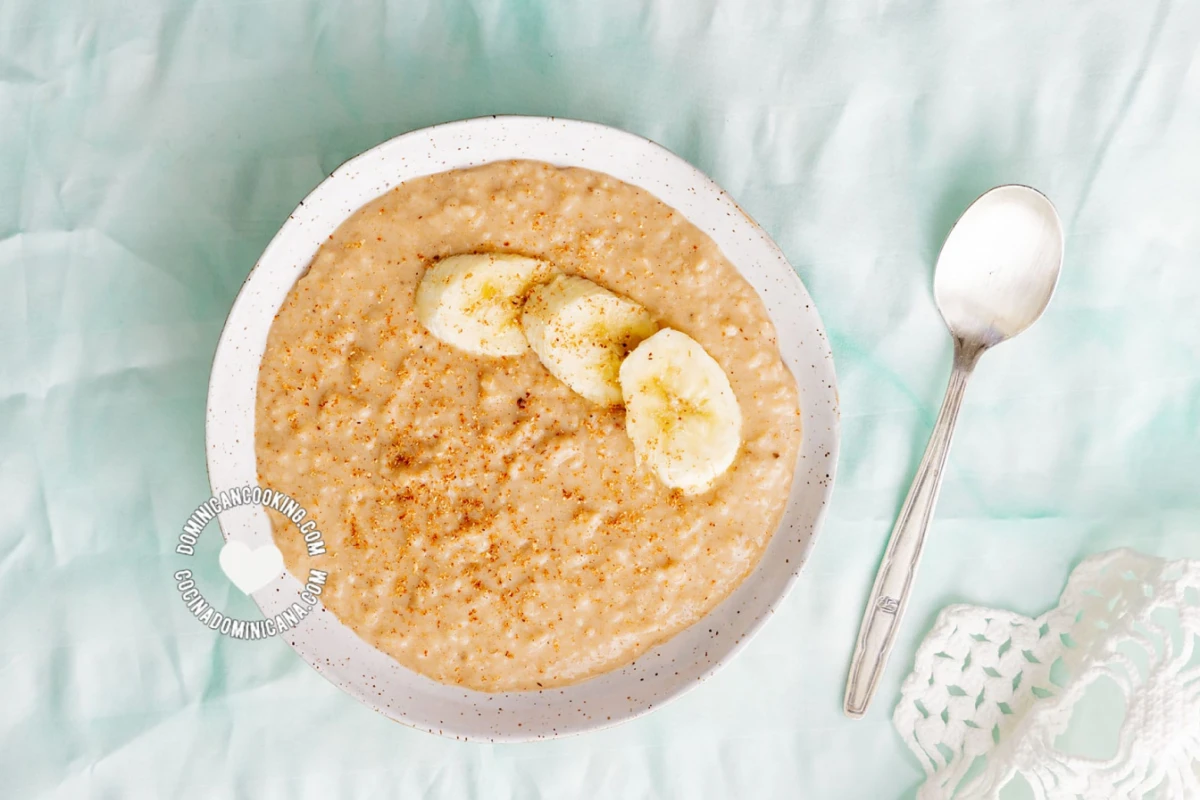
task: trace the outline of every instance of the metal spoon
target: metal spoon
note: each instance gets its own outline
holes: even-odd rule
[[[1041,316],[1056,286],[1063,258],[1064,238],[1060,219],[1047,197],[1026,186],[1008,185],[995,188],[980,196],[962,215],[949,234],[937,261],[934,285],[935,300],[954,340],[954,363],[947,391],[928,445],[891,536],[864,615],[846,687],[844,711],[848,717],[860,718],[866,711],[885,666],[907,602],[940,487],[942,473],[967,381],[980,355],[989,348],[1022,332]]]

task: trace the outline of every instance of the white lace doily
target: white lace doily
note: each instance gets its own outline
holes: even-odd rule
[[[1119,798],[1200,798],[1200,561],[1165,561],[1126,550],[1116,550],[1087,559],[1072,572],[1058,606],[1035,620],[1006,611],[959,605],[946,608],[920,647],[892,720],[928,774],[917,796],[923,800],[950,798],[995,799],[1019,771],[1037,798],[1115,800]],[[1062,751],[1058,744],[1085,692],[1102,678],[1112,679],[1126,699],[1115,751],[1109,758],[1090,758]]]

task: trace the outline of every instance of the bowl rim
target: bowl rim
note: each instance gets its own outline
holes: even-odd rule
[[[728,193],[700,169],[653,140],[628,131],[592,121],[532,115],[488,115],[445,122],[401,133],[345,160],[304,197],[273,236],[241,284],[221,330],[210,370],[205,425],[205,464],[211,490],[216,490],[216,478],[225,468],[216,455],[218,440],[214,435],[215,395],[222,361],[229,356],[230,338],[239,308],[256,276],[271,268],[276,254],[303,209],[346,180],[353,180],[355,169],[385,151],[416,140],[431,140],[478,129],[483,133],[492,125],[523,126],[554,124],[579,134],[591,134],[658,155],[687,177],[692,191],[709,193],[715,202],[728,204],[741,219],[735,224],[749,226],[768,249],[772,259],[785,268],[778,277],[806,303],[802,314],[810,319],[818,338],[815,344],[821,358],[814,364],[827,396],[807,398],[816,404],[829,406],[822,421],[828,424],[821,467],[824,473],[819,504],[789,575],[763,612],[748,623],[737,640],[698,674],[659,694],[654,702],[602,720],[589,718],[589,722],[546,733],[533,730],[494,731],[488,735],[437,727],[411,718],[346,683],[305,656],[292,637],[281,635],[303,661],[335,686],[376,711],[408,727],[461,740],[485,742],[520,742],[557,738],[609,728],[643,716],[692,690],[737,656],[791,593],[826,517],[838,460],[840,441],[840,410],[833,354],[818,310],[800,277],[774,240]],[[444,171],[507,160],[501,157],[414,173],[389,185],[375,197],[408,180]],[[667,641],[683,635],[714,615],[740,587],[700,619]],[[800,466],[810,430],[806,423],[792,483],[800,479]],[[218,523],[224,539],[228,541],[239,527],[218,516]],[[265,615],[269,615],[270,600],[264,600],[265,589],[251,596]],[[568,163],[544,157],[549,163],[604,171],[584,163]],[[792,506],[791,498],[771,538],[777,538]],[[484,693],[453,687],[457,690],[492,698],[524,693]],[[653,188],[642,183],[617,177],[657,196]],[[335,220],[333,228],[340,226],[361,204]],[[684,213],[686,218],[711,237],[713,232]],[[626,668],[619,668],[571,686],[579,686]],[[767,551],[752,571],[741,583],[753,580]],[[664,642],[639,656],[631,666],[663,646]],[[749,281],[741,266],[727,254],[739,274]],[[294,279],[280,299],[280,306],[294,284]],[[778,331],[779,320],[769,312],[770,319]],[[286,571],[281,580],[295,581]],[[419,674],[398,665],[399,669],[415,675]],[[255,360],[255,376],[262,356]],[[254,408],[249,414],[253,430]],[[801,394],[802,410],[807,399]]]

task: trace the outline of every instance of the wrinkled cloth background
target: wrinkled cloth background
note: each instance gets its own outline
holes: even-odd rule
[[[11,0],[0,6],[0,780],[4,797],[185,798],[461,797],[544,798],[911,797],[923,776],[889,721],[916,644],[943,605],[961,601],[1035,614],[1053,606],[1071,567],[1088,554],[1123,545],[1171,558],[1200,556],[1200,9],[1198,0],[866,0],[596,2],[417,0],[411,2]],[[296,203],[345,158],[411,128],[490,112],[556,115],[600,121],[654,138],[712,175],[776,238],[816,299],[835,350],[843,417],[842,455],[830,512],[799,585],[751,645],[712,680],[647,718],[604,732],[530,745],[468,745],[409,730],[361,706],[309,669],[282,641],[235,643],[208,632],[186,613],[172,584],[174,535],[207,492],[202,419],[211,357],[230,303],[259,253]],[[1005,181],[1033,184],[1054,199],[1068,229],[1067,262],[1049,313],[1025,335],[984,357],[968,394],[928,549],[902,635],[869,717],[853,723],[840,714],[845,673],[873,572],[930,430],[949,372],[951,344],[931,299],[932,264],[948,227],[976,194]],[[210,530],[200,580],[216,606],[249,616],[254,607],[220,576]]]

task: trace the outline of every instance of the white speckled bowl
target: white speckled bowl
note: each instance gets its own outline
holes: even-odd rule
[[[292,286],[304,272],[321,243],[357,208],[406,180],[433,173],[508,159],[533,159],[599,171],[644,188],[680,212],[713,239],[762,297],[778,330],[780,349],[800,388],[805,434],[784,519],[756,570],[706,618],[623,668],[566,688],[532,692],[488,694],[438,684],[403,667],[361,640],[321,606],[284,638],[316,671],[361,701],[395,720],[428,731],[464,739],[506,741],[554,737],[603,727],[644,714],[694,686],[731,658],[772,613],[795,579],[809,551],[829,498],[838,445],[838,405],[832,355],[812,300],[777,246],[715,183],[685,161],[647,139],[594,123],[537,117],[487,117],[444,124],[399,136],[345,163],[305,198],[272,240],[237,296],[216,350],[208,397],[206,443],[209,474],[214,491],[256,483],[254,421],[257,374],[271,323]],[[221,515],[222,533],[252,543],[271,540],[266,514],[257,508],[251,513]],[[288,574],[253,595],[264,614],[275,615],[295,597],[300,585]]]

